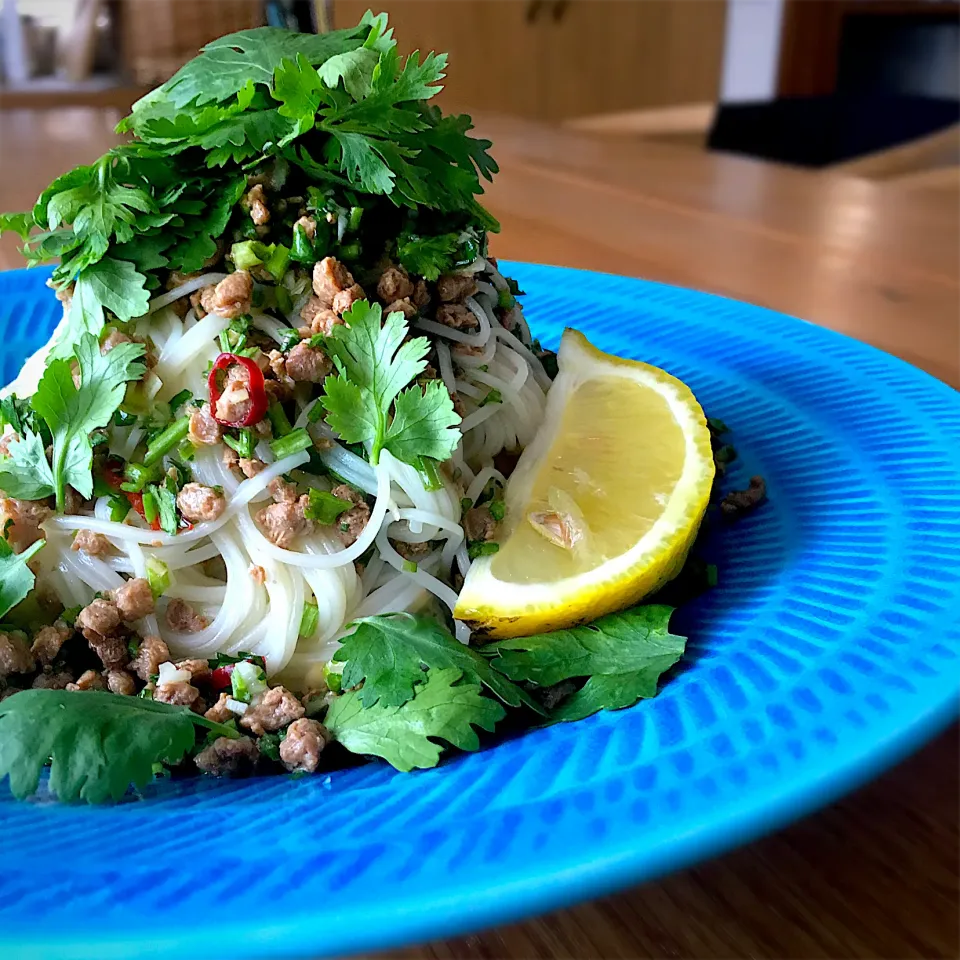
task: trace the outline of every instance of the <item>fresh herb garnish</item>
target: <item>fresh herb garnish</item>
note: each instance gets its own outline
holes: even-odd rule
[[[309,501],[304,512],[306,518],[323,525],[333,524],[337,518],[353,506],[350,501],[338,497],[328,492],[312,488],[308,491]]]
[[[45,541],[41,540],[36,542],[19,554],[15,553],[4,537],[0,536],[0,619],[4,616],[27,596],[34,586],[35,576],[26,564],[44,547]]]
[[[575,678],[588,678],[584,686],[551,712],[551,720],[564,721],[580,719],[603,709],[619,709],[633,705],[640,699],[656,696],[660,676],[680,660],[687,639],[669,632],[669,620],[674,608],[662,605],[644,605],[603,617],[591,624],[525,638],[498,641],[481,648],[496,670],[517,682],[526,681],[545,687]]]
[[[414,696],[414,687],[422,678],[424,668],[437,669],[454,668],[463,674],[469,682],[482,684],[509,706],[525,705],[539,713],[539,707],[523,690],[496,672],[478,652],[456,640],[449,631],[428,617],[405,613],[398,613],[358,619],[349,625],[356,629],[343,640],[333,659],[344,664],[342,682],[347,688],[364,683],[357,696],[365,709],[380,701],[386,706],[399,706]]]
[[[74,692],[41,689],[22,691],[0,702],[0,779],[9,775],[11,793],[21,799],[35,793],[44,765],[50,763],[50,788],[62,802],[81,800],[92,804],[121,798],[130,786],[141,787],[152,779],[154,763],[177,764],[195,744],[195,727],[215,731],[221,736],[237,737],[236,732],[182,707],[99,691]]]
[[[144,346],[137,343],[121,343],[105,354],[101,354],[98,339],[87,332],[75,347],[80,373],[80,387],[75,386],[69,361],[61,359],[52,361],[45,371],[31,400],[31,407],[46,423],[51,433],[53,449],[52,463],[48,464],[39,435],[27,430],[18,442],[9,444],[10,457],[0,459],[0,487],[13,497],[34,500],[55,495],[58,509],[62,510],[67,484],[86,498],[93,493],[91,431],[107,425],[123,399],[127,382],[142,377],[145,367],[136,360],[143,355]]]
[[[490,732],[505,715],[504,707],[496,701],[482,696],[480,686],[461,679],[462,673],[459,669],[438,669],[419,674],[422,679],[415,687],[413,696],[398,706],[388,706],[380,702],[368,708],[362,707],[359,691],[348,691],[332,701],[323,722],[336,740],[352,753],[379,756],[401,771],[433,767],[439,760],[442,747],[429,738],[443,739],[461,750],[476,751],[480,745],[474,726]]]
[[[334,326],[325,346],[340,374],[327,377],[321,402],[327,413],[327,421],[345,443],[370,443],[370,462],[377,465],[381,450],[386,449],[403,462],[416,465],[420,456],[442,461],[451,456],[461,437],[455,426],[461,421],[441,380],[408,386],[425,368],[429,342],[421,336],[404,342],[409,329],[401,312],[390,313],[381,325],[381,306],[362,300],[356,302],[344,316],[345,324]]]

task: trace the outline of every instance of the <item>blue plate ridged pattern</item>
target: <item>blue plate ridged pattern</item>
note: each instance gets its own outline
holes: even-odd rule
[[[834,798],[919,745],[955,714],[960,677],[960,395],[884,353],[800,321],[731,300],[637,280],[524,264],[504,264],[525,290],[527,319],[546,345],[556,346],[564,323],[580,327],[599,348],[658,364],[689,383],[709,414],[727,420],[740,456],[728,475],[735,486],[757,472],[766,477],[771,500],[752,516],[713,537],[709,547],[720,569],[720,587],[678,613],[674,624],[691,637],[688,656],[659,696],[632,709],[540,730],[410,776],[379,764],[298,780],[168,782],[148,789],[144,800],[98,809],[59,806],[42,798],[19,805],[0,787],[4,854],[0,882],[0,954],[26,958],[191,956],[228,933],[232,958],[333,954],[384,947],[516,918],[662,873],[755,836]],[[46,273],[0,274],[3,381],[14,376],[24,355],[45,340],[60,307],[43,285]]]

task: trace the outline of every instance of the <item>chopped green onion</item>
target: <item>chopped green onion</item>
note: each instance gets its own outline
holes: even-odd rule
[[[171,582],[169,570],[166,563],[154,557],[149,557],[146,562],[146,570],[148,583],[155,599],[159,599],[170,586]]]
[[[265,244],[257,240],[248,240],[232,244],[230,256],[237,270],[249,270],[253,267],[261,265],[269,254]]]
[[[279,344],[279,348],[282,352],[286,353],[299,343],[301,338],[297,330],[293,328],[281,328],[278,332],[282,338]]]
[[[249,703],[257,696],[266,691],[268,687],[264,671],[258,666],[246,660],[236,663],[231,674],[232,693],[234,698],[245,703]]]
[[[402,564],[402,571],[410,573],[416,573],[418,569],[417,563],[409,559],[405,559]]]
[[[177,409],[192,399],[192,392],[188,389],[184,389],[175,395],[169,402],[171,413],[176,413]]]
[[[195,458],[196,449],[190,441],[185,440],[179,444],[177,451],[180,458],[185,461],[191,461]]]
[[[489,502],[488,508],[493,519],[499,522],[503,520],[505,515],[505,502],[501,499],[494,499]]]
[[[498,389],[491,389],[487,394],[480,402],[479,406],[482,407],[490,403],[502,403],[503,401],[502,395]]]
[[[474,541],[468,544],[468,555],[471,560],[477,559],[479,557],[492,555],[497,553],[499,549],[499,544],[495,542]]]
[[[109,494],[110,514],[110,520],[117,523],[122,522],[127,516],[131,508],[131,505],[127,498],[119,494]]]
[[[284,437],[292,431],[293,427],[279,402],[274,402],[268,409],[268,417],[271,423],[273,429],[273,433],[276,438]]]
[[[183,440],[185,439],[189,430],[190,416],[184,416],[171,424],[152,440],[148,447],[144,460],[144,465],[149,467],[161,461],[163,457]]]
[[[516,304],[516,301],[513,295],[507,290],[500,290],[498,296],[498,306],[503,309],[510,310],[514,308]]]
[[[309,422],[314,423],[318,422],[324,417],[325,409],[320,401],[316,401],[310,409],[308,415]]]
[[[144,518],[148,524],[152,525],[159,515],[159,510],[156,498],[153,492],[156,487],[152,487],[143,493],[142,498],[142,503],[144,511]]]
[[[322,667],[322,675],[328,689],[332,692],[336,694],[340,693],[342,689],[342,677],[340,673],[332,669],[328,663]]]
[[[460,502],[461,506],[461,514],[465,514],[467,511],[473,507],[473,501],[468,497],[463,497]]]
[[[308,493],[309,502],[304,512],[306,518],[324,525],[329,525],[334,523],[340,515],[353,506],[350,501],[340,498],[328,492],[311,488]]]
[[[351,231],[355,231],[359,229],[360,224],[364,211],[363,207],[357,206],[350,207],[347,229]]]
[[[304,603],[299,631],[299,637],[309,637],[313,636],[317,629],[319,624],[319,617],[318,606],[316,602],[309,601]]]
[[[416,468],[426,491],[437,491],[443,489],[443,481],[438,469],[437,461],[425,456],[421,456],[417,458]]]
[[[339,249],[339,258],[346,260],[356,260],[359,258],[361,250],[359,242],[354,242],[349,244],[341,245]]]
[[[248,428],[240,428],[237,439],[225,433],[222,440],[230,447],[237,452],[240,457],[244,459],[252,459],[255,451],[257,439],[252,429]]]
[[[265,268],[278,283],[281,280],[288,267],[290,256],[290,249],[282,244],[276,244],[274,250],[265,264]]]
[[[283,459],[303,450],[307,449],[313,445],[312,439],[304,428],[299,428],[273,441],[269,444],[278,460]]]
[[[141,492],[147,483],[157,479],[160,473],[159,469],[134,462],[128,462],[124,469],[125,482],[121,484],[120,489],[125,492]]]

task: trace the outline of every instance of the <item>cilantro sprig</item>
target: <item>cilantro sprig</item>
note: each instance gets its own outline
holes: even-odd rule
[[[399,706],[388,706],[380,702],[364,709],[358,692],[348,691],[333,701],[323,721],[327,729],[350,752],[381,757],[401,771],[433,767],[438,763],[443,748],[433,740],[439,738],[462,750],[475,751],[481,746],[474,726],[490,732],[506,713],[501,703],[482,696],[480,686],[463,679],[460,669],[429,670],[417,685],[414,696]]]
[[[50,788],[62,802],[81,800],[91,804],[120,799],[131,785],[141,787],[152,779],[155,764],[177,764],[194,745],[196,727],[214,732],[217,736],[238,737],[235,729],[206,719],[188,709],[150,700],[98,691],[74,692],[40,689],[19,692],[0,703],[0,780],[9,775],[11,792],[19,799],[35,793],[44,765],[50,763]]]
[[[335,326],[324,344],[339,373],[326,378],[321,403],[327,414],[327,421],[345,443],[370,443],[370,463],[378,464],[381,451],[385,449],[404,462],[416,465],[420,456],[442,461],[451,456],[461,438],[456,426],[460,421],[448,392],[441,381],[431,381],[423,386],[412,382],[425,369],[429,343],[426,338],[419,337],[404,342],[409,328],[401,312],[391,313],[382,321],[381,305],[357,300],[344,316],[344,324]]]
[[[45,541],[39,540],[19,554],[15,553],[4,537],[0,536],[0,620],[33,590],[35,577],[27,564],[45,546]]]
[[[516,707],[522,704],[538,713],[543,712],[527,693],[493,669],[480,653],[456,640],[450,632],[433,619],[408,613],[397,613],[362,618],[350,624],[354,629],[334,655],[334,660],[345,664],[342,676],[343,687],[348,688],[364,684],[357,695],[364,707],[371,707],[379,701],[385,706],[400,706],[414,696],[416,684],[422,680],[424,669],[459,669],[470,682],[482,684],[507,705]]]
[[[80,377],[80,386],[74,384],[70,361],[55,358],[47,367],[30,402],[32,410],[45,422],[52,436],[52,461],[48,463],[40,435],[26,428],[20,440],[9,444],[9,457],[0,458],[0,487],[13,497],[35,500],[55,495],[58,509],[63,509],[66,487],[71,486],[85,498],[93,494],[91,431],[107,426],[123,399],[127,382],[141,377],[145,371],[144,365],[138,361],[145,349],[141,343],[121,343],[102,355],[97,337],[86,332],[81,338],[76,348]]]
[[[582,688],[560,704],[550,715],[553,721],[579,720],[602,709],[613,710],[631,706],[642,698],[655,697],[661,675],[679,661],[685,648],[686,638],[672,634],[668,629],[673,607],[651,604],[602,617],[591,624],[525,638],[498,641],[481,648],[494,669],[516,682],[529,682],[545,688],[574,678],[588,678]]]

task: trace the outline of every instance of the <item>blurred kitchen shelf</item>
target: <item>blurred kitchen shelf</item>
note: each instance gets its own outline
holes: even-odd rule
[[[0,109],[34,108],[43,109],[70,106],[111,107],[126,109],[150,89],[144,86],[134,86],[118,75],[97,75],[76,83],[57,76],[35,78],[20,84],[10,85],[0,85]]]

